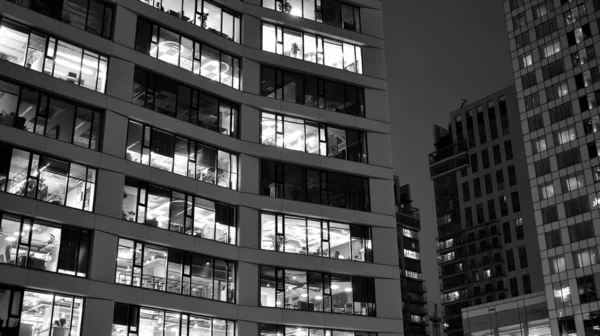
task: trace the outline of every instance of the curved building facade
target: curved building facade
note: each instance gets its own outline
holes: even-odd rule
[[[143,0],[60,0],[54,1],[0,0],[0,325],[0,330],[8,335],[100,335],[205,336],[306,335],[365,336],[402,334],[402,312],[397,245],[381,0],[289,0]]]

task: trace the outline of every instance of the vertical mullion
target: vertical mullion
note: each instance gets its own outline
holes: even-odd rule
[[[91,6],[91,0],[87,0],[87,6],[85,19],[84,26],[84,30],[87,31],[88,27],[88,23],[90,10]]]

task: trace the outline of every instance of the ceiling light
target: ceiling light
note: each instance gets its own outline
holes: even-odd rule
[[[343,290],[346,292],[352,292],[352,288],[348,287],[347,287]]]
[[[16,238],[11,236],[8,236],[4,239],[7,241],[12,242],[16,241]]]
[[[335,284],[331,286],[332,287],[330,288],[335,290],[339,288],[339,286]]]

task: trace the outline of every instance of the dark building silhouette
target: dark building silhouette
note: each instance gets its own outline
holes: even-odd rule
[[[420,232],[421,228],[420,213],[419,209],[412,206],[412,202],[410,190],[410,184],[400,185],[399,176],[394,176],[395,184],[396,214],[396,220],[398,227],[398,254],[400,258],[400,262],[404,335],[407,336],[428,335],[429,333],[426,317],[428,313],[425,281],[423,280],[420,253]]]
[[[447,336],[463,335],[461,309],[468,307],[493,302],[541,290],[543,286],[529,182],[526,178],[527,170],[515,89],[511,86],[487,97],[465,105],[450,114],[451,121],[448,129],[434,126],[435,152],[429,155],[431,177],[434,183],[438,232],[437,242],[442,314],[445,326],[444,331]]]

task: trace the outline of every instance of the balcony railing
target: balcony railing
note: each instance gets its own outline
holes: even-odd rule
[[[465,140],[463,140],[452,145],[441,149],[433,153],[429,154],[429,161],[430,165],[433,165],[444,160],[457,155],[468,150],[467,143]]]

